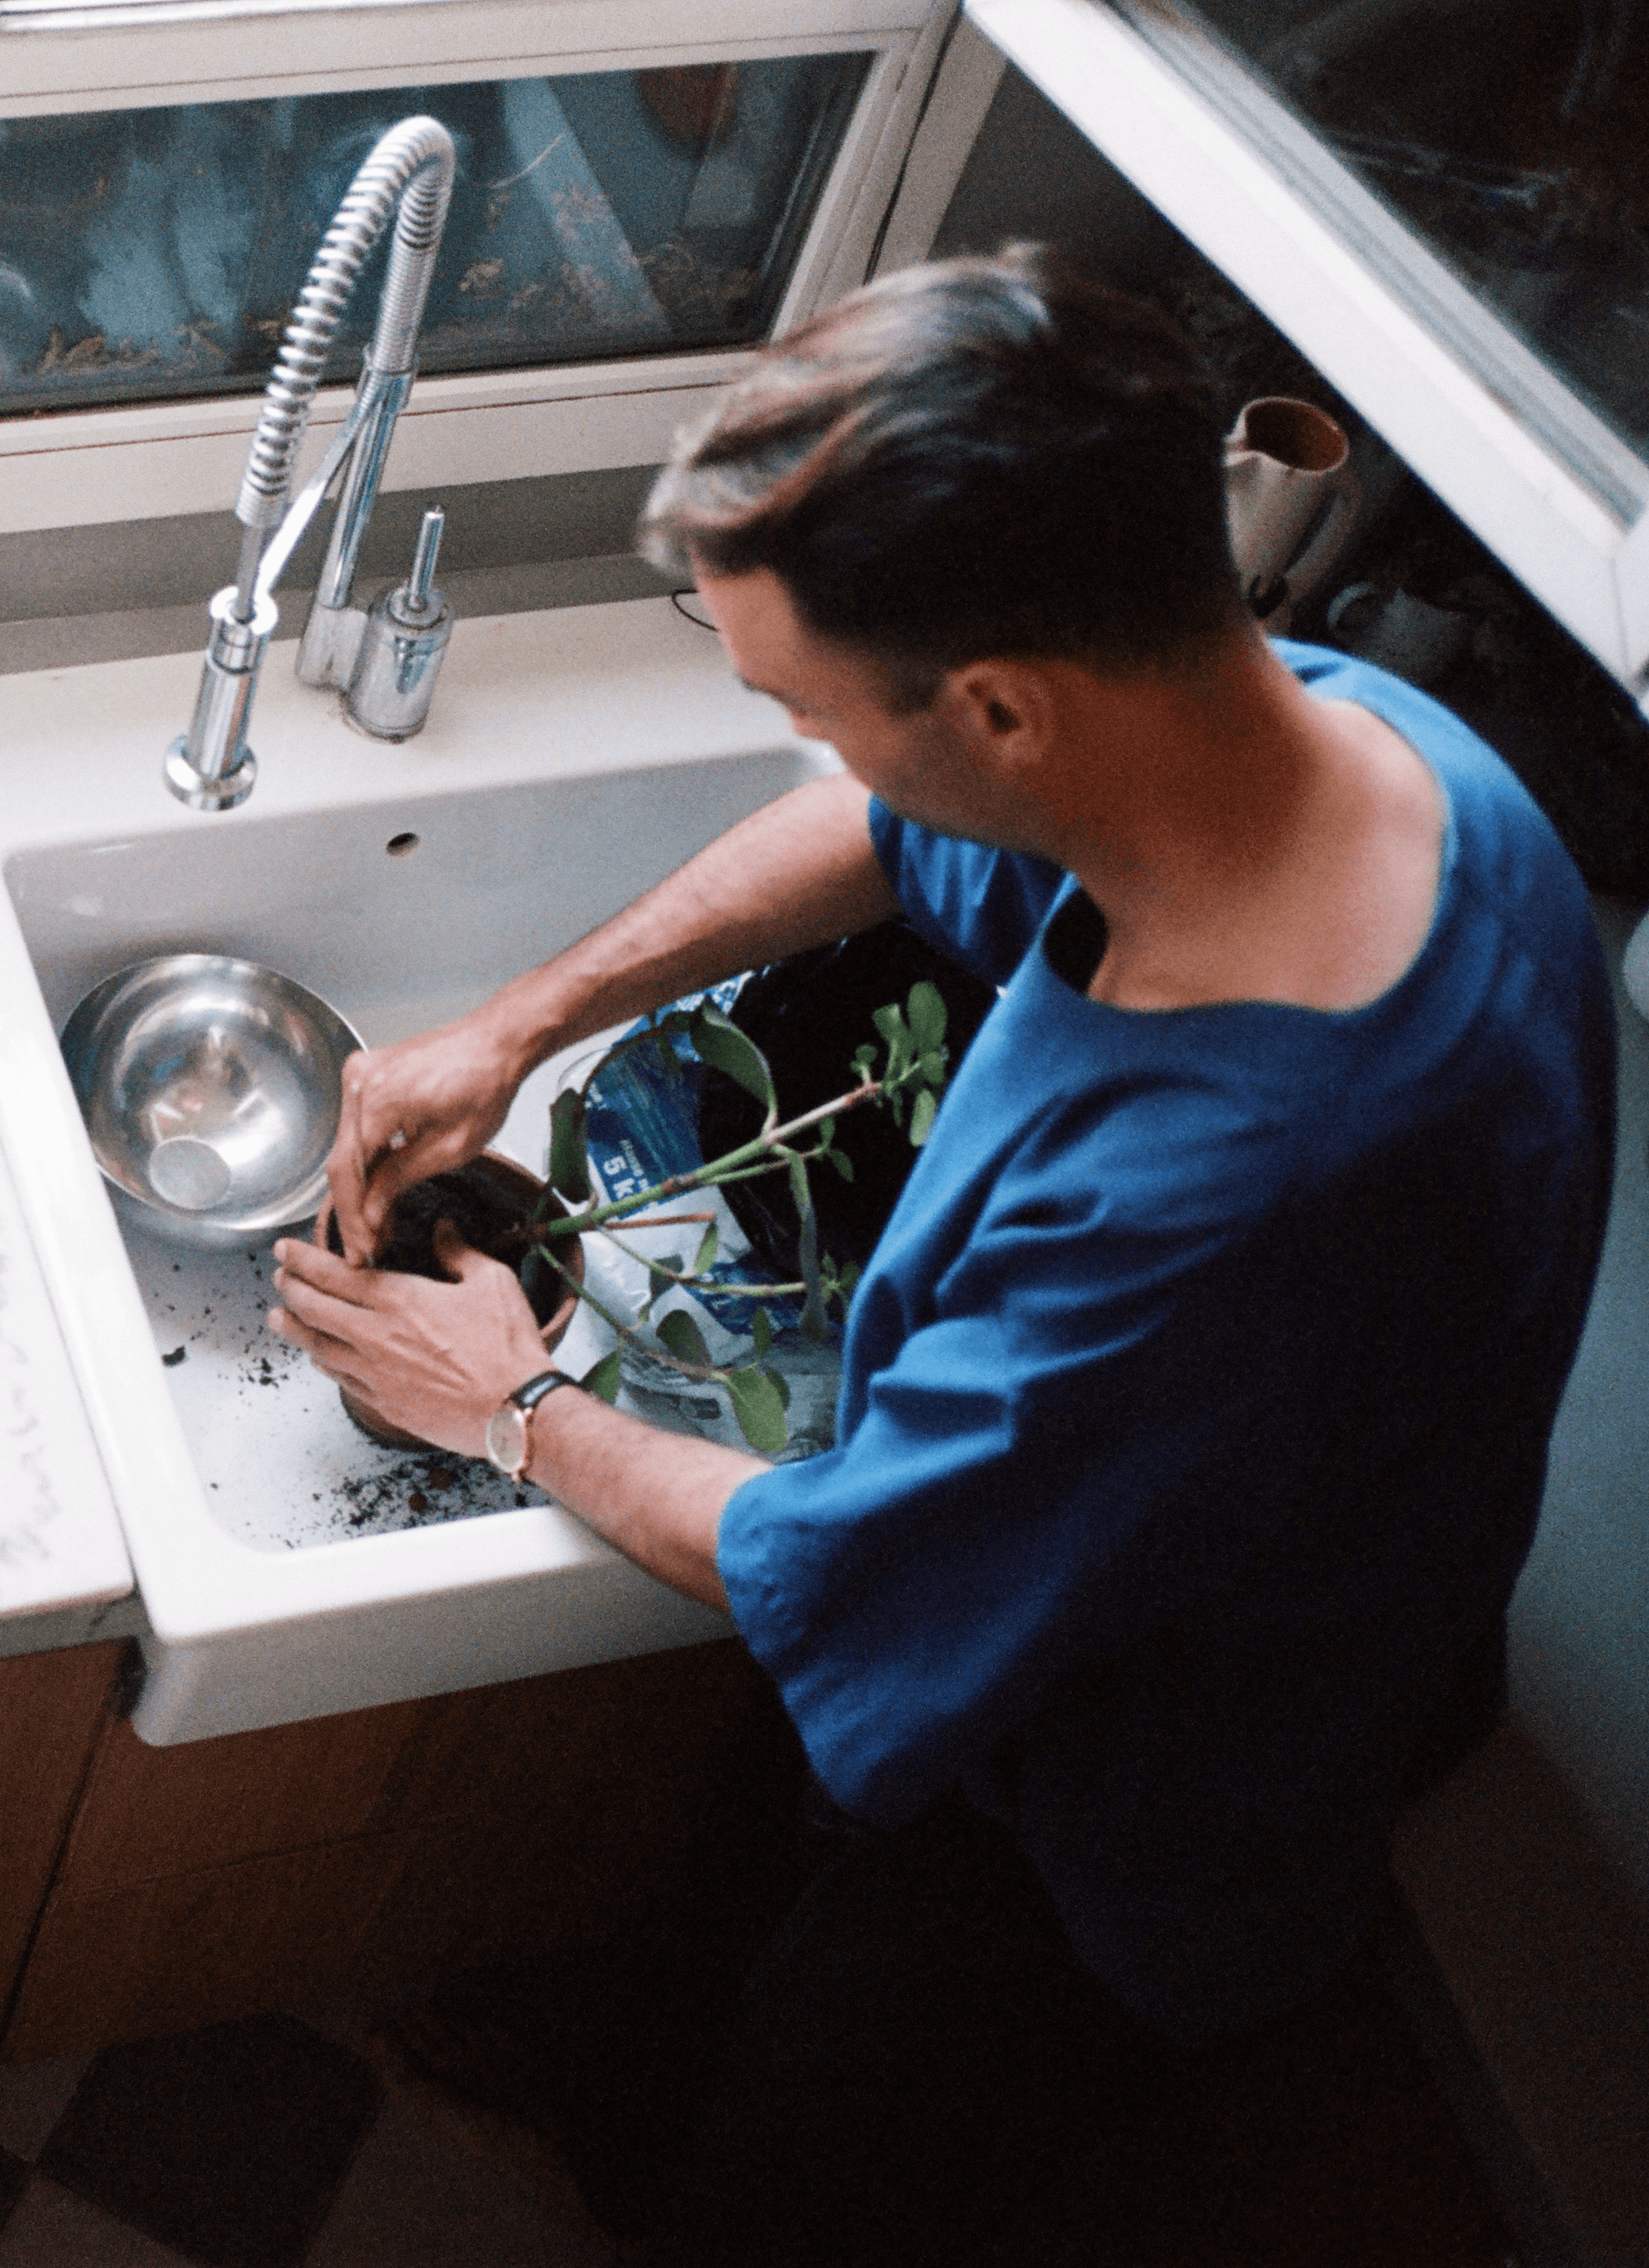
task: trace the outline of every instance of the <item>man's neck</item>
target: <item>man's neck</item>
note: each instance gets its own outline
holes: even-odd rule
[[[1109,942],[1089,992],[1122,1008],[1169,1008],[1238,998],[1274,999],[1330,1010],[1359,1006],[1398,979],[1423,943],[1435,902],[1444,817],[1432,776],[1401,736],[1364,710],[1311,698],[1257,634],[1225,640],[1196,666],[1176,675],[1090,681],[1092,698],[1075,686],[1066,759],[1048,783],[1061,858],[1105,913]]]

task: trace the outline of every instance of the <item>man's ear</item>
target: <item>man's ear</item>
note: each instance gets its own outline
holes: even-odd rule
[[[1047,672],[1033,660],[987,659],[963,665],[946,675],[935,703],[947,724],[962,736],[984,767],[1002,777],[1027,781],[1040,767],[1053,737],[1055,703]]]

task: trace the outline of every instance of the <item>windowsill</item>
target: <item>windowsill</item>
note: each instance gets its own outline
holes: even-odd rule
[[[67,666],[203,650],[210,624],[203,606],[193,604],[60,615],[0,623],[0,677]],[[588,558],[519,562],[506,566],[454,571],[438,578],[460,618],[501,615],[666,595],[673,585],[634,555],[617,554]],[[298,587],[276,593],[284,637],[295,635],[306,615],[313,591]],[[361,578],[364,600],[391,578]]]

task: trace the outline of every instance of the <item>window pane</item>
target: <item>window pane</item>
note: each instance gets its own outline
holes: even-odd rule
[[[1478,0],[1469,8],[1404,0],[1201,0],[1195,12],[1226,37],[1370,189],[1395,210],[1596,413],[1639,449],[1649,440],[1649,144],[1643,127],[1649,94],[1649,15],[1626,0]]]
[[[314,252],[353,174],[382,131],[422,112],[447,124],[460,151],[453,209],[432,284],[418,363],[426,373],[572,362],[750,342],[769,329],[872,57],[857,54],[0,121],[0,413],[261,388]],[[337,335],[328,378],[352,379],[371,328],[386,244],[375,254]]]

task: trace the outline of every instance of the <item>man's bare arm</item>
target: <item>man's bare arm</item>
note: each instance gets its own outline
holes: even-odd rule
[[[346,1254],[356,1265],[370,1260],[387,1208],[402,1189],[474,1157],[497,1132],[523,1079],[541,1061],[578,1040],[744,969],[870,927],[899,909],[869,842],[866,789],[843,774],[804,786],[742,821],[642,899],[557,958],[507,985],[462,1021],[399,1045],[357,1057],[346,1070],[342,1123],[328,1168]]]
[[[578,1392],[560,1391],[539,1403],[534,1413],[528,1477],[637,1565],[678,1590],[724,1612],[728,1609],[717,1557],[720,1521],[727,1501],[741,1484],[770,1468],[752,1454],[659,1429]]]

